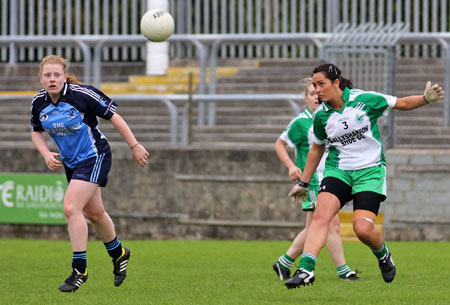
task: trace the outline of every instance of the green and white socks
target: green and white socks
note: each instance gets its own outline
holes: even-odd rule
[[[346,279],[347,274],[350,272],[351,272],[351,268],[346,264],[345,264],[341,266],[336,268],[337,275],[342,279]]]
[[[379,260],[383,259],[389,251],[384,242],[382,246],[380,249],[376,250],[372,250],[373,253],[377,258]]]
[[[284,253],[278,260],[278,264],[279,262],[280,267],[286,270],[290,270],[290,269],[293,265],[295,261],[295,259],[290,257],[290,256],[286,254],[288,253]]]
[[[303,253],[301,256],[299,267],[299,269],[304,269],[310,272],[313,271],[314,271],[317,258],[313,255],[309,253]]]
[[[303,253],[301,257],[300,262],[299,268],[302,268],[310,272],[314,271],[317,258],[313,255],[309,253]],[[281,268],[288,270],[294,265],[295,259],[290,257],[286,252],[277,260]],[[346,264],[343,265],[335,269],[339,278],[345,279],[347,274],[351,272],[351,268]]]

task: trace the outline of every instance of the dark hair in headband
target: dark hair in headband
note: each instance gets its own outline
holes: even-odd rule
[[[336,66],[330,63],[326,63],[316,66],[313,71],[313,74],[323,72],[327,78],[333,82],[337,79],[339,79],[340,83],[339,88],[343,91],[346,87],[352,90],[353,86],[353,82],[350,80],[345,78],[341,75],[342,73],[340,69]]]

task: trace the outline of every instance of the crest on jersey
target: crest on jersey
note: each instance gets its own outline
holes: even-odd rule
[[[42,121],[46,121],[48,119],[48,115],[44,113],[45,114],[41,114],[40,116],[40,120]]]
[[[76,116],[74,109],[70,109],[68,110],[69,114],[67,115],[67,119],[70,120],[74,119]]]
[[[361,122],[362,124],[364,120],[363,115],[357,114],[356,113],[355,120],[356,122],[361,124]]]

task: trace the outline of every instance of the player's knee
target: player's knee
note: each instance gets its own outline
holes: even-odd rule
[[[324,211],[316,210],[313,215],[313,222],[325,226],[329,226],[331,220],[329,215]]]
[[[94,211],[85,211],[85,215],[91,222],[95,223],[99,221],[104,215],[104,210],[98,210]]]
[[[361,241],[362,240],[368,240],[371,236],[374,225],[373,221],[371,219],[365,218],[358,218],[353,221],[353,228],[355,233]]]
[[[330,223],[330,225],[329,230],[338,234],[340,234],[340,224],[339,217],[336,215],[337,216],[333,217]]]
[[[65,203],[63,206],[63,211],[66,218],[67,219],[69,219],[73,217],[78,213],[80,212],[74,205]]]

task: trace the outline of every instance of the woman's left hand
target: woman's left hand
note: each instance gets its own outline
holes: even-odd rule
[[[147,160],[149,156],[149,152],[140,144],[136,144],[138,145],[132,149],[133,154],[136,161],[141,167],[145,167],[147,164]]]

